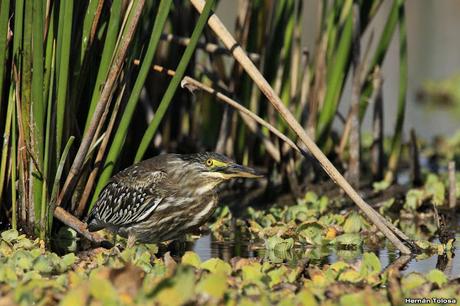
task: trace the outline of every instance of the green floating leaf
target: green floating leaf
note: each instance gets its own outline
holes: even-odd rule
[[[413,242],[417,245],[417,246],[423,250],[430,250],[432,248],[432,244],[429,241],[425,240],[417,240]]]
[[[228,287],[226,275],[221,273],[212,273],[205,276],[200,281],[197,286],[196,291],[202,294],[208,295],[216,299],[222,299]]]
[[[407,292],[408,292],[426,283],[426,279],[421,275],[418,273],[410,273],[402,278],[401,283],[402,289]]]
[[[201,268],[209,271],[212,273],[219,273],[221,272],[227,275],[230,275],[232,271],[231,266],[226,262],[218,258],[211,258],[200,265]]]
[[[444,184],[440,181],[439,177],[434,174],[429,174],[426,181],[425,186],[427,192],[432,195],[432,203],[438,206],[442,205],[444,203],[445,195],[445,188]]]
[[[201,260],[198,254],[194,252],[190,251],[187,251],[182,257],[182,264],[189,265],[190,265],[196,268],[199,268],[201,264]]]
[[[350,267],[351,266],[347,263],[343,261],[337,261],[329,266],[328,270],[331,270],[335,272],[340,272]]]
[[[252,262],[250,263],[241,267],[243,281],[260,281],[264,277],[264,273],[262,271],[262,267],[260,263],[256,262]]]
[[[89,296],[89,294],[87,286],[79,286],[77,287],[72,289],[68,291],[68,292],[61,301],[59,305],[62,306],[82,306],[87,305],[87,301]]]
[[[296,296],[295,301],[296,299],[295,305],[306,306],[314,306],[318,305],[318,302],[316,300],[315,296],[311,290],[306,288],[304,288],[297,293]]]
[[[382,202],[380,208],[379,207],[379,211],[382,215],[384,214],[389,210],[390,210],[395,202],[395,198],[391,198],[387,200]]]
[[[19,234],[18,234],[17,230],[12,229],[1,232],[1,236],[2,240],[7,241],[5,242],[11,243],[18,238]]]
[[[154,305],[168,305],[166,306],[182,305],[186,304],[193,296],[195,291],[195,274],[194,269],[188,266],[179,266],[174,276],[171,278],[164,279],[157,287],[159,291],[155,296]]]
[[[381,272],[382,266],[381,268],[381,263],[379,259],[375,253],[367,252],[363,254],[363,257],[360,272],[362,276],[368,276],[374,274],[378,274]]]
[[[449,281],[446,275],[441,271],[437,269],[433,269],[427,274],[426,275],[426,279],[431,282],[434,283],[435,283],[440,287]]]
[[[280,253],[283,253],[287,251],[292,249],[294,245],[294,241],[292,238],[284,239],[280,237],[276,236],[271,236],[273,237],[269,237],[265,242],[265,245],[268,250],[273,250]]]
[[[77,258],[74,253],[69,253],[62,257],[61,261],[61,265],[64,270],[66,270],[72,266],[76,261]]]
[[[406,195],[406,200],[404,206],[406,209],[414,211],[422,204],[425,194],[425,192],[421,190],[415,189],[410,189]]]
[[[271,270],[267,274],[270,278],[269,286],[272,288],[277,285],[283,282],[287,275],[287,273],[288,269],[284,266],[280,266],[279,268]]]
[[[41,273],[51,273],[53,270],[53,264],[49,257],[47,256],[41,256],[37,258],[36,257],[33,267],[33,269]]]
[[[318,245],[322,244],[325,236],[326,236],[325,231],[326,230],[325,226],[320,223],[316,221],[308,221],[303,223],[298,226],[296,231],[298,234],[301,241],[310,244],[314,245]]]
[[[335,241],[336,244],[344,246],[349,246],[358,247],[362,245],[363,244],[363,240],[361,235],[356,233],[346,233],[336,237],[334,241]]]
[[[12,259],[14,263],[15,267],[19,268],[23,270],[29,270],[32,268],[33,264],[33,257],[28,252],[21,250],[15,252],[12,258]]]
[[[341,296],[339,301],[339,305],[347,306],[349,305],[358,306],[377,305],[381,305],[390,306],[390,303],[388,302],[386,297],[381,294],[374,292],[370,290],[362,290],[355,293],[348,293]]]
[[[346,219],[345,224],[344,222],[343,228],[345,233],[359,233],[364,226],[362,220],[361,216],[357,213],[356,212],[352,212]]]
[[[375,192],[378,192],[386,190],[391,184],[390,182],[383,180],[382,181],[376,182],[375,181],[372,185]]]
[[[116,290],[108,279],[103,276],[102,270],[93,270],[89,277],[89,288],[90,292],[94,299],[100,302],[105,305],[116,305],[118,300],[118,294]]]
[[[349,282],[353,283],[360,282],[362,279],[362,275],[358,272],[352,268],[349,268],[339,274],[338,280],[341,281]]]

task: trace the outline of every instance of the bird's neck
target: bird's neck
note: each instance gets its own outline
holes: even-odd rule
[[[213,192],[213,191],[220,182],[221,181],[211,181],[207,182],[195,189],[195,194],[200,196],[208,193]]]

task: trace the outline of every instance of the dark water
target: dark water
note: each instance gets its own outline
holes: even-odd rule
[[[229,242],[216,241],[211,235],[205,235],[196,241],[190,249],[196,252],[203,261],[214,257],[218,257],[225,260],[229,260],[233,257],[239,256],[248,258],[253,257],[265,257],[265,250],[261,244],[252,245],[249,241]],[[403,268],[403,273],[417,272],[424,273],[436,268],[443,270],[450,279],[460,277],[460,256],[455,256],[455,251],[453,252],[451,260],[443,264],[443,260],[442,256],[434,255],[428,258],[424,259],[411,258]],[[341,260],[351,263],[358,261],[362,258],[362,252],[369,251],[364,248],[363,250],[351,251],[338,251],[332,248],[329,253],[323,257],[311,260],[316,264],[329,264]],[[374,251],[380,259],[383,268],[387,267],[398,259],[398,252],[387,247]],[[454,245],[458,251],[460,248],[460,235],[457,235]],[[303,249],[299,255],[315,251],[314,249]],[[435,239],[434,242],[440,242]]]

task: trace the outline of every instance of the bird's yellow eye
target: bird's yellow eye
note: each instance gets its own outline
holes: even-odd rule
[[[206,165],[210,167],[213,165],[213,160],[211,159],[207,159],[206,161]]]

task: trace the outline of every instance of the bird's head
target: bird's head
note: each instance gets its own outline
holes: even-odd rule
[[[236,163],[227,157],[221,154],[213,152],[207,152],[203,153],[199,153],[187,155],[181,155],[180,158],[185,162],[184,171],[191,170],[195,172],[198,177],[196,178],[201,180],[219,182],[233,178],[257,178],[264,177],[250,167],[243,166]]]

